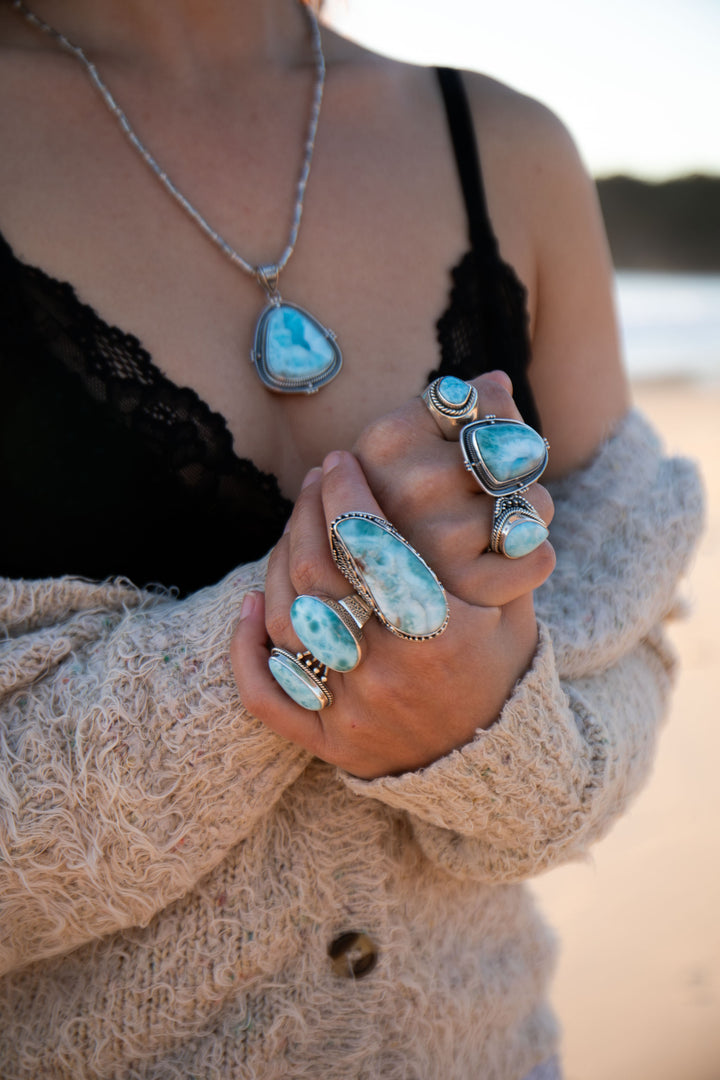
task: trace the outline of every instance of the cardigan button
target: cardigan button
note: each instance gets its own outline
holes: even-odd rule
[[[328,954],[334,974],[344,977],[358,979],[362,978],[370,973],[377,963],[378,953],[377,946],[367,934],[355,931],[349,931],[341,934],[332,941],[328,948]]]

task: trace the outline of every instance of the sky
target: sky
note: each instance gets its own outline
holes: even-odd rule
[[[597,177],[622,172],[657,181],[698,171],[720,174],[720,0],[496,0],[492,5],[485,0],[326,0],[324,19],[342,33],[386,54],[422,63],[440,63],[483,71],[546,103],[567,123],[590,169]]]

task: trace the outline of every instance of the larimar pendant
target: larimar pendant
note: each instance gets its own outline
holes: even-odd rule
[[[268,389],[279,393],[312,394],[332,380],[342,368],[342,355],[333,332],[302,308],[274,298],[263,311],[257,324],[251,358],[259,377]]]

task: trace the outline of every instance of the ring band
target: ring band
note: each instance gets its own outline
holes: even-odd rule
[[[518,494],[512,496],[498,498],[495,503],[489,549],[510,559],[515,559],[531,553],[548,538],[549,532],[543,520],[529,501]]]
[[[271,674],[289,697],[303,708],[314,711],[318,711],[330,706],[334,700],[332,692],[327,685],[327,669],[310,652],[294,653],[275,646],[271,651],[268,663]]]
[[[433,381],[422,394],[422,398],[445,439],[449,441],[458,441],[462,427],[478,418],[478,393],[473,385],[454,376],[444,376]]]
[[[362,628],[372,614],[372,607],[357,594],[353,593],[339,600],[311,595],[299,595],[293,603],[290,612],[293,629],[302,643],[321,664],[330,669],[344,673],[354,670],[363,659]]]
[[[484,492],[497,498],[518,494],[538,480],[547,466],[549,443],[531,427],[520,421],[497,417],[491,414],[464,427],[460,435],[460,442],[466,468],[471,472]]]

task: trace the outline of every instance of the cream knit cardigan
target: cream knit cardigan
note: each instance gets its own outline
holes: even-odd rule
[[[5,1080],[191,1080],[518,1080],[556,1049],[556,1027],[545,998],[555,948],[521,881],[565,860],[581,857],[627,805],[648,774],[673,666],[659,632],[701,527],[702,491],[695,468],[687,461],[663,458],[654,433],[632,412],[589,466],[554,487],[557,569],[535,597],[541,636],[532,668],[520,679],[497,722],[460,750],[417,772],[365,782],[348,776],[272,733],[242,709],[228,661],[228,644],[245,590],[262,586],[266,561],[242,567],[217,584],[180,601],[117,583],[96,584],[79,580],[1,581],[0,598],[0,806],[0,1076]],[[351,930],[368,935],[378,962],[362,979],[339,975],[327,954],[330,943]]]

